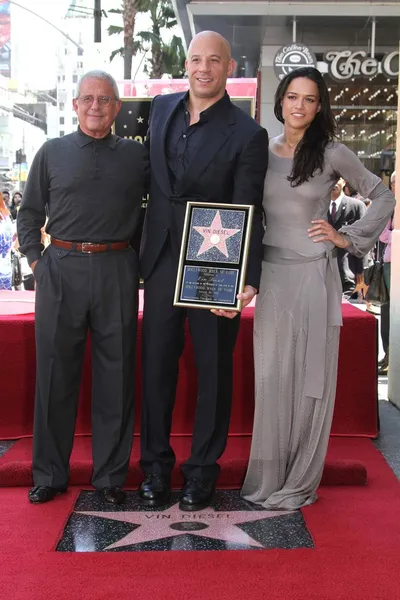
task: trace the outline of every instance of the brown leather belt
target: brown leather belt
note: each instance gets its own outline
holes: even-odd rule
[[[102,243],[82,242],[75,242],[60,240],[52,237],[51,241],[52,245],[67,250],[71,250],[84,253],[97,253],[109,251],[114,251],[123,250],[129,247],[129,242],[125,241],[117,242]]]

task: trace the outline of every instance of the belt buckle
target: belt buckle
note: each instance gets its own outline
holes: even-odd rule
[[[91,247],[97,245],[97,244],[92,243],[88,242],[86,243],[82,243],[81,245],[81,249],[83,253],[93,253],[93,251],[91,249]]]

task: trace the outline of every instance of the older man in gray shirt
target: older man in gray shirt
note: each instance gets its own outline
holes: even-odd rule
[[[137,257],[129,242],[137,228],[148,165],[146,149],[138,143],[111,134],[111,126],[121,107],[116,81],[103,71],[92,71],[82,77],[73,103],[79,122],[78,132],[45,143],[36,155],[31,168],[18,218],[18,229],[21,251],[26,254],[36,281],[36,329],[37,373],[33,452],[33,487],[29,493],[30,503],[48,502],[67,488],[70,455],[72,448],[83,360],[87,333],[91,333],[93,386],[92,390],[93,484],[107,503],[120,504],[125,496],[121,488],[126,478],[133,437],[134,366],[136,339],[138,275]],[[48,213],[46,231],[51,237],[51,244],[42,255],[41,231]]]

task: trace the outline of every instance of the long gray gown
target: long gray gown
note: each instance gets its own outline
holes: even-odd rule
[[[260,289],[256,304],[254,330],[255,387],[255,417],[250,458],[241,496],[268,509],[297,509],[313,503],[317,498],[316,491],[321,479],[331,426],[336,389],[339,335],[341,321],[341,285],[333,243],[314,243],[308,236],[307,230],[314,219],[326,219],[331,191],[341,176],[364,196],[373,200],[363,219],[340,229],[351,241],[350,252],[362,257],[372,248],[394,208],[394,197],[377,176],[370,173],[347,147],[334,142],[326,148],[324,171],[302,185],[292,188],[287,178],[292,168],[292,159],[277,156],[270,151],[263,203],[266,216],[266,230],[264,238],[264,256]]]

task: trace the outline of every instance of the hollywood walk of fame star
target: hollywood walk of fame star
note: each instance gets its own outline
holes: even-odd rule
[[[228,251],[226,245],[226,240],[242,230],[238,229],[227,229],[222,227],[220,212],[218,210],[211,224],[209,227],[200,226],[193,226],[194,229],[204,237],[203,242],[197,254],[197,257],[214,247],[218,249],[225,257],[229,257]]]
[[[141,124],[141,123],[145,122],[144,121],[143,117],[139,117],[141,116],[137,117],[137,122]]]
[[[288,511],[216,511],[210,507],[193,513],[183,512],[179,509],[179,504],[177,503],[165,511],[128,511],[120,512],[86,511],[78,511],[77,514],[85,515],[138,525],[136,529],[111,545],[107,546],[104,550],[109,550],[126,546],[164,539],[189,534],[205,538],[220,540],[230,544],[235,544],[263,548],[264,546],[242,530],[236,525],[277,517],[281,515],[289,515]]]

